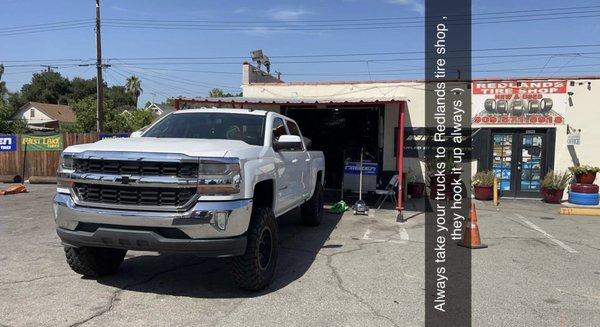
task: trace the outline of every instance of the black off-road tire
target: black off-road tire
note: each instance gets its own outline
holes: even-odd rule
[[[230,259],[230,270],[233,278],[238,287],[250,291],[258,291],[267,287],[272,281],[274,276],[278,253],[278,228],[276,219],[272,210],[270,207],[258,207],[253,209],[250,225],[247,234],[247,244],[245,253],[241,256],[234,257]]]
[[[323,187],[321,183],[317,181],[314,192],[311,198],[306,202],[301,205],[301,218],[304,224],[311,226],[317,226],[321,223],[323,215],[323,205],[324,201],[323,196]]]
[[[127,250],[93,247],[81,247],[77,248],[69,246],[65,246],[64,249],[67,261],[67,262],[72,270],[82,275],[90,277],[98,277],[115,273],[124,259]]]

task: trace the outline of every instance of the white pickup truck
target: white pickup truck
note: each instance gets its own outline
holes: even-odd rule
[[[58,183],[54,203],[56,230],[64,246],[68,264],[75,272],[88,276],[99,276],[116,272],[128,250],[171,252],[190,252],[209,257],[230,257],[232,276],[239,287],[250,290],[262,290],[272,281],[278,254],[278,231],[276,218],[300,206],[302,220],[309,225],[318,226],[323,215],[324,156],[321,152],[307,150],[308,143],[293,120],[277,113],[257,110],[202,108],[174,112],[157,121],[143,132],[132,134],[131,138],[111,139],[68,147],[63,151],[57,175]]]

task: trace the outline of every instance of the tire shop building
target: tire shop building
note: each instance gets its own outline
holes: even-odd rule
[[[410,172],[415,176],[424,176],[423,148],[425,144],[425,85],[423,81],[351,81],[329,82],[285,82],[245,62],[243,68],[243,97],[220,98],[178,99],[175,104],[182,109],[188,107],[228,107],[277,111],[296,120],[305,136],[312,140],[313,149],[325,151],[326,161],[326,188],[337,189],[341,187],[347,171],[343,163],[348,160],[358,161],[361,147],[381,188],[397,171]],[[500,179],[501,195],[515,198],[540,197],[540,185],[545,173],[551,170],[562,171],[575,164],[600,165],[600,77],[554,77],[550,78],[521,78],[477,80],[472,82],[472,126],[468,133],[472,138],[472,170],[493,170]]]

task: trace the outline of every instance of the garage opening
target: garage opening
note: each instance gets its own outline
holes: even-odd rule
[[[283,114],[297,121],[302,130],[303,135],[312,140],[312,149],[323,151],[326,159],[326,188],[332,190],[340,190],[344,176],[344,170],[345,158],[353,162],[359,162],[361,147],[364,148],[364,160],[372,163],[378,167],[378,171],[381,171],[382,153],[379,144],[380,133],[379,124],[382,123],[384,106],[329,106],[325,108],[289,107],[280,110]],[[349,185],[344,185],[344,189],[354,189]]]

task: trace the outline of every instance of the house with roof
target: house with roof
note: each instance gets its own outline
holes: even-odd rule
[[[144,109],[144,110],[148,110],[153,112],[160,117],[161,117],[174,111],[176,109],[175,108],[155,103],[149,103]]]
[[[66,105],[53,104],[36,102],[29,102],[25,104],[16,112],[11,116],[11,120],[19,120],[17,119],[25,120],[29,128],[38,130],[49,129],[53,129],[57,130],[64,124],[75,123],[76,119],[75,113],[73,111],[70,106]]]

